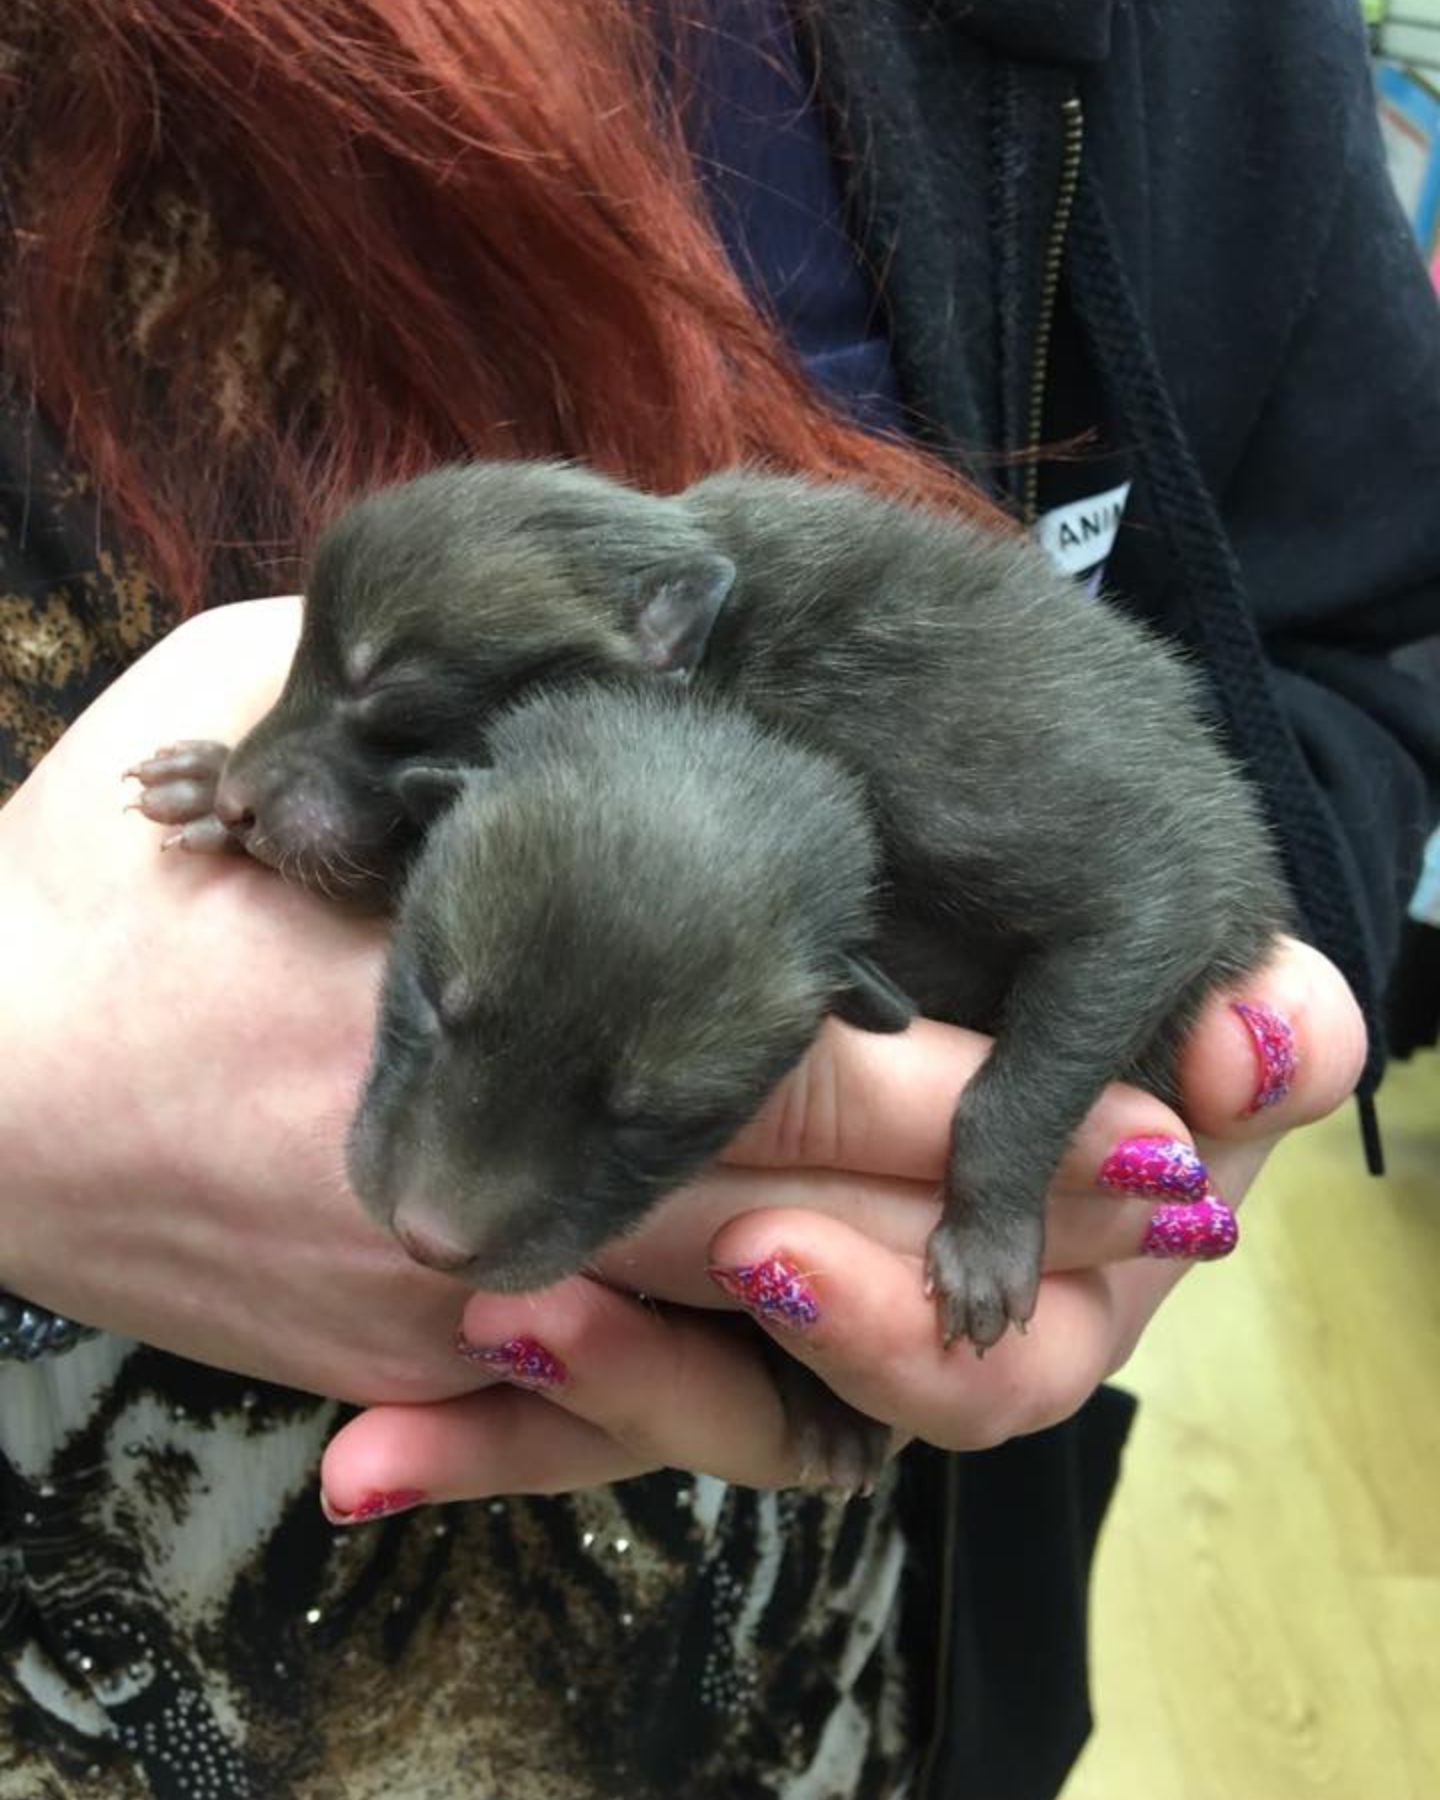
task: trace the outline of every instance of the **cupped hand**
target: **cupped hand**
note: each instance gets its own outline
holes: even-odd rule
[[[364,1217],[344,1186],[341,1146],[368,1051],[384,927],[348,918],[243,860],[162,855],[156,829],[124,809],[120,771],[168,738],[239,736],[278,692],[298,625],[298,603],[286,599],[229,608],[186,625],[149,654],[84,715],[0,814],[0,1169],[0,1283],[69,1315],[227,1369],[374,1406],[334,1441],[324,1471],[332,1506],[351,1514],[377,1492],[423,1491],[442,1497],[588,1485],[668,1463],[769,1486],[795,1479],[795,1449],[753,1325],[734,1316],[744,1299],[767,1332],[852,1403],[906,1435],[954,1446],[990,1443],[1066,1415],[1122,1359],[1181,1267],[1137,1255],[1147,1236],[1201,1250],[1223,1238],[1223,1215],[1195,1202],[1204,1183],[1185,1147],[1198,1146],[1213,1190],[1237,1202],[1278,1134],[1337,1105],[1356,1078],[1364,1039],[1353,1000],[1329,963],[1292,942],[1240,997],[1289,1019],[1299,1060],[1288,1094],[1253,1114],[1263,1012],[1245,1019],[1218,1000],[1197,1027],[1184,1066],[1184,1124],[1152,1098],[1116,1087],[1103,1096],[1076,1140],[1055,1188],[1040,1306],[1027,1338],[1009,1337],[980,1364],[963,1345],[944,1353],[919,1273],[954,1097],[986,1049],[976,1035],[923,1022],[896,1040],[831,1027],[720,1166],[606,1259],[607,1282],[577,1279],[536,1298],[472,1297],[463,1315],[472,1357],[453,1349],[465,1291],[412,1263]],[[1105,1164],[1172,1191],[1169,1198],[1097,1185]],[[1114,1162],[1116,1146],[1151,1139]]]
[[[163,832],[126,807],[125,769],[170,738],[239,736],[279,691],[298,626],[299,602],[281,599],[226,608],[189,622],[144,657],[79,719],[0,814],[0,1285],[68,1315],[217,1366],[351,1401],[446,1398],[483,1380],[452,1351],[464,1289],[411,1263],[363,1214],[345,1187],[341,1146],[368,1051],[384,927],[350,919],[242,857],[193,858],[159,849]]]
[[[1118,1085],[1106,1091],[1077,1135],[1057,1177],[1047,1224],[1046,1273],[1028,1334],[1008,1336],[980,1362],[963,1344],[942,1349],[933,1307],[923,1294],[922,1247],[935,1218],[953,1099],[987,1049],[978,1035],[922,1021],[900,1038],[873,1038],[833,1024],[715,1170],[665,1207],[644,1234],[602,1259],[607,1282],[580,1278],[535,1297],[474,1296],[463,1322],[473,1361],[503,1384],[439,1406],[379,1406],[354,1421],[332,1441],[323,1466],[326,1503],[335,1518],[367,1518],[415,1501],[570,1488],[676,1465],[763,1487],[795,1481],[798,1450],[754,1332],[703,1310],[716,1304],[746,1310],[761,1329],[853,1406],[892,1426],[897,1444],[913,1436],[955,1449],[984,1447],[1064,1419],[1121,1363],[1180,1274],[1234,1245],[1232,1212],[1280,1135],[1333,1110],[1353,1088],[1364,1059],[1364,1027],[1352,995],[1334,966],[1307,945],[1284,939],[1272,963],[1236,993],[1213,998],[1188,1041],[1181,1068],[1183,1120],[1150,1096]]]

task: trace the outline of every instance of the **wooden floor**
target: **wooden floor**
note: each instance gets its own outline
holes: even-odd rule
[[[1243,1246],[1226,1267],[1197,1271],[1167,1303],[1122,1379],[1144,1402],[1100,1554],[1094,1612],[1096,1732],[1063,1800],[1430,1800],[1440,1798],[1440,1055],[1423,1056],[1390,1072],[1380,1102],[1390,1174],[1380,1183],[1363,1174],[1352,1110],[1296,1135],[1273,1157],[1242,1214]]]

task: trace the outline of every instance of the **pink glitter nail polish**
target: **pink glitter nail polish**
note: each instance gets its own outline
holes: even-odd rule
[[[1208,1172],[1193,1145],[1161,1134],[1127,1139],[1114,1148],[1099,1171],[1098,1180],[1101,1186],[1141,1195],[1172,1196],[1198,1200],[1204,1196],[1208,1186]]]
[[[711,1267],[706,1272],[724,1292],[768,1323],[797,1327],[810,1326],[819,1318],[820,1310],[815,1296],[799,1269],[782,1257],[773,1256],[760,1262],[731,1268]]]
[[[473,1345],[460,1334],[455,1347],[466,1359],[483,1365],[513,1385],[537,1390],[552,1389],[563,1385],[568,1379],[568,1370],[565,1364],[536,1339],[520,1335],[495,1346]]]
[[[1152,1216],[1141,1246],[1142,1254],[1153,1258],[1208,1261],[1220,1259],[1233,1251],[1238,1241],[1238,1223],[1234,1212],[1212,1193],[1195,1202],[1166,1204],[1157,1208]]]
[[[329,1523],[345,1526],[372,1521],[408,1510],[428,1502],[430,1496],[420,1489],[399,1489],[383,1492],[373,1492],[364,1496],[354,1510],[346,1513],[332,1507],[322,1492],[321,1499],[322,1509]]]
[[[1281,1015],[1265,1005],[1241,1002],[1233,1004],[1233,1011],[1239,1016],[1249,1032],[1255,1049],[1258,1071],[1258,1083],[1253,1099],[1245,1112],[1248,1117],[1282,1101],[1288,1094],[1298,1067],[1298,1052],[1293,1029]]]

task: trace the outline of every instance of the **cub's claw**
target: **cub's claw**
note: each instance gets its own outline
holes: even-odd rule
[[[162,850],[178,849],[194,853],[215,854],[230,852],[243,852],[244,846],[229,828],[217,817],[212,814],[186,821],[180,828],[167,834],[161,841]]]

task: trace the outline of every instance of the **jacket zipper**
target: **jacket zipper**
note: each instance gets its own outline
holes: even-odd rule
[[[1027,446],[1023,490],[1023,523],[1033,527],[1038,514],[1039,456],[1044,418],[1044,402],[1058,293],[1066,241],[1078,182],[1084,142],[1084,119],[1082,102],[1073,94],[1061,103],[1063,143],[1061,168],[1043,266],[1040,313],[1035,343],[1027,420]]]
[[[1023,523],[1032,526],[1038,514],[1039,453],[1044,417],[1044,399],[1063,258],[1078,183],[1084,144],[1084,113],[1079,96],[1071,95],[1061,102],[1062,162],[1043,265],[1040,315],[1036,334],[1027,420],[1027,454],[1023,494]],[[942,1507],[944,1518],[939,1589],[941,1602],[933,1694],[933,1726],[920,1767],[917,1800],[941,1800],[935,1785],[940,1745],[944,1734],[954,1646],[953,1591],[957,1552],[959,1485],[958,1458],[952,1453],[944,1458]]]

